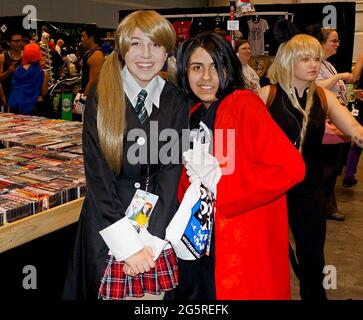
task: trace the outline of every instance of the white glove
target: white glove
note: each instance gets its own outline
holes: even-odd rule
[[[75,113],[79,114],[83,114],[85,107],[87,96],[84,95],[80,93],[77,93],[73,103],[73,108]]]
[[[221,170],[217,159],[212,155],[208,151],[208,147],[202,144],[197,140],[193,140],[193,148],[183,153],[183,157],[186,163],[185,165],[188,176],[191,183],[199,179],[203,185],[209,189],[210,191],[215,192],[217,184],[222,176]]]

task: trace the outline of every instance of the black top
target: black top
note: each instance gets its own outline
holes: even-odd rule
[[[84,91],[89,81],[89,76],[90,68],[88,64],[88,59],[92,56],[95,51],[101,51],[102,53],[102,49],[100,47],[96,47],[88,51],[84,54],[82,59],[83,63],[82,69],[81,86],[81,92],[85,92]]]
[[[276,85],[277,89],[276,96],[269,109],[271,115],[275,121],[285,133],[296,148],[300,148],[300,134],[302,127],[303,116],[300,111],[293,107],[287,95],[279,85]],[[302,154],[305,161],[313,164],[321,159],[321,151],[322,139],[324,134],[325,124],[325,115],[318,96],[317,92],[314,93],[314,102],[309,115],[309,119],[306,134],[304,139],[303,150]],[[302,97],[298,98],[300,105],[304,110],[307,97],[307,89]]]
[[[62,57],[58,53],[57,51],[53,50],[51,50],[50,53],[52,61],[52,65],[53,77],[55,80],[59,80],[61,75],[61,69],[62,67],[64,62]]]
[[[306,133],[303,145],[302,154],[306,167],[306,172],[305,179],[294,187],[287,193],[288,197],[288,203],[289,207],[306,208],[306,210],[321,210],[323,194],[323,164],[322,143],[325,127],[325,115],[319,98],[316,91],[314,94],[314,102],[310,112]],[[275,121],[285,133],[292,143],[298,148],[300,144],[300,131],[302,127],[302,115],[297,109],[293,107],[287,95],[279,85],[276,85],[277,89],[276,96],[269,109],[271,115]],[[299,98],[302,107],[305,108],[305,104],[307,92],[305,91],[303,97]]]
[[[180,285],[167,296],[166,299],[183,300],[216,300],[215,271],[215,231],[213,227],[211,241],[210,254],[194,261],[184,261],[179,258],[179,281]],[[190,130],[199,129],[199,124],[201,120],[213,133],[217,111],[221,101],[216,101],[207,109],[202,105],[192,113],[190,121]]]
[[[150,218],[148,230],[151,234],[163,239],[165,238],[165,230],[177,209],[177,191],[182,165],[178,164],[163,164],[158,157],[167,156],[162,148],[165,144],[173,145],[181,141],[157,141],[161,130],[172,128],[180,134],[175,139],[181,139],[181,130],[188,128],[189,101],[180,89],[171,84],[166,82],[160,97],[160,108],[154,107],[150,116],[144,124],[140,123],[129,100],[127,100],[126,113],[127,128],[125,134],[126,138],[132,129],[142,129],[145,134],[144,150],[148,149],[148,164],[130,164],[128,152],[133,153],[131,147],[140,147],[136,142],[138,137],[128,141],[124,139],[124,145],[121,174],[117,177],[112,173],[105,160],[99,145],[97,127],[97,99],[94,88],[90,91],[85,110],[83,134],[83,142],[84,158],[87,192],[79,222],[74,251],[65,285],[64,298],[69,299],[96,299],[106,258],[109,250],[99,233],[103,229],[124,217],[127,208],[138,187],[144,190],[148,166],[150,179],[148,191],[158,195],[159,199]],[[156,163],[151,163],[150,154],[155,156],[156,152]],[[154,121],[150,130],[150,121]],[[144,136],[141,132],[136,136]],[[181,157],[181,151],[177,157]]]
[[[220,102],[221,101],[217,100],[210,105],[209,108],[205,108],[202,103],[199,108],[192,113],[190,120],[190,128],[191,130],[200,128],[199,127],[199,122],[202,121],[209,129],[213,131],[214,130],[214,126],[216,115]]]
[[[13,59],[13,58],[7,50],[6,52],[5,50],[4,55],[3,72],[5,72],[9,69],[10,65],[14,62],[17,62],[16,67],[17,68],[21,63],[22,58],[18,59]],[[6,98],[7,99],[8,99],[11,91],[12,82],[12,78],[13,76],[11,73],[7,78],[2,81],[1,80],[1,85]]]

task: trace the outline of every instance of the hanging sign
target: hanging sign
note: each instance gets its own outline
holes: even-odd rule
[[[240,30],[239,29],[239,20],[228,20],[227,23],[227,30],[232,31]]]

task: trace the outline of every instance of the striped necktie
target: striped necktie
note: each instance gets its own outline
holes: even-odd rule
[[[138,95],[138,99],[135,107],[134,108],[134,109],[137,114],[139,120],[142,125],[148,117],[147,111],[144,105],[147,95],[147,91],[143,89],[142,89]]]

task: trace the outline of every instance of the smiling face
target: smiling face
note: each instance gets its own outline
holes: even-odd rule
[[[144,88],[161,70],[167,58],[167,54],[164,47],[155,43],[140,30],[136,28],[131,37],[130,47],[129,48],[125,55],[125,63],[130,73],[140,86]]]
[[[10,50],[15,52],[20,53],[23,48],[24,44],[22,36],[17,34],[14,34],[8,42],[8,44],[10,48]]]
[[[340,45],[340,41],[338,35],[339,34],[335,31],[331,31],[333,32],[330,32],[325,43],[322,44],[322,46],[324,53],[324,57],[327,58],[336,54],[337,52],[337,50]]]
[[[207,108],[217,99],[216,97],[219,87],[219,79],[217,70],[214,61],[206,50],[200,47],[198,47],[191,55],[188,64],[188,75],[189,85],[195,96],[197,96],[203,103]]]

